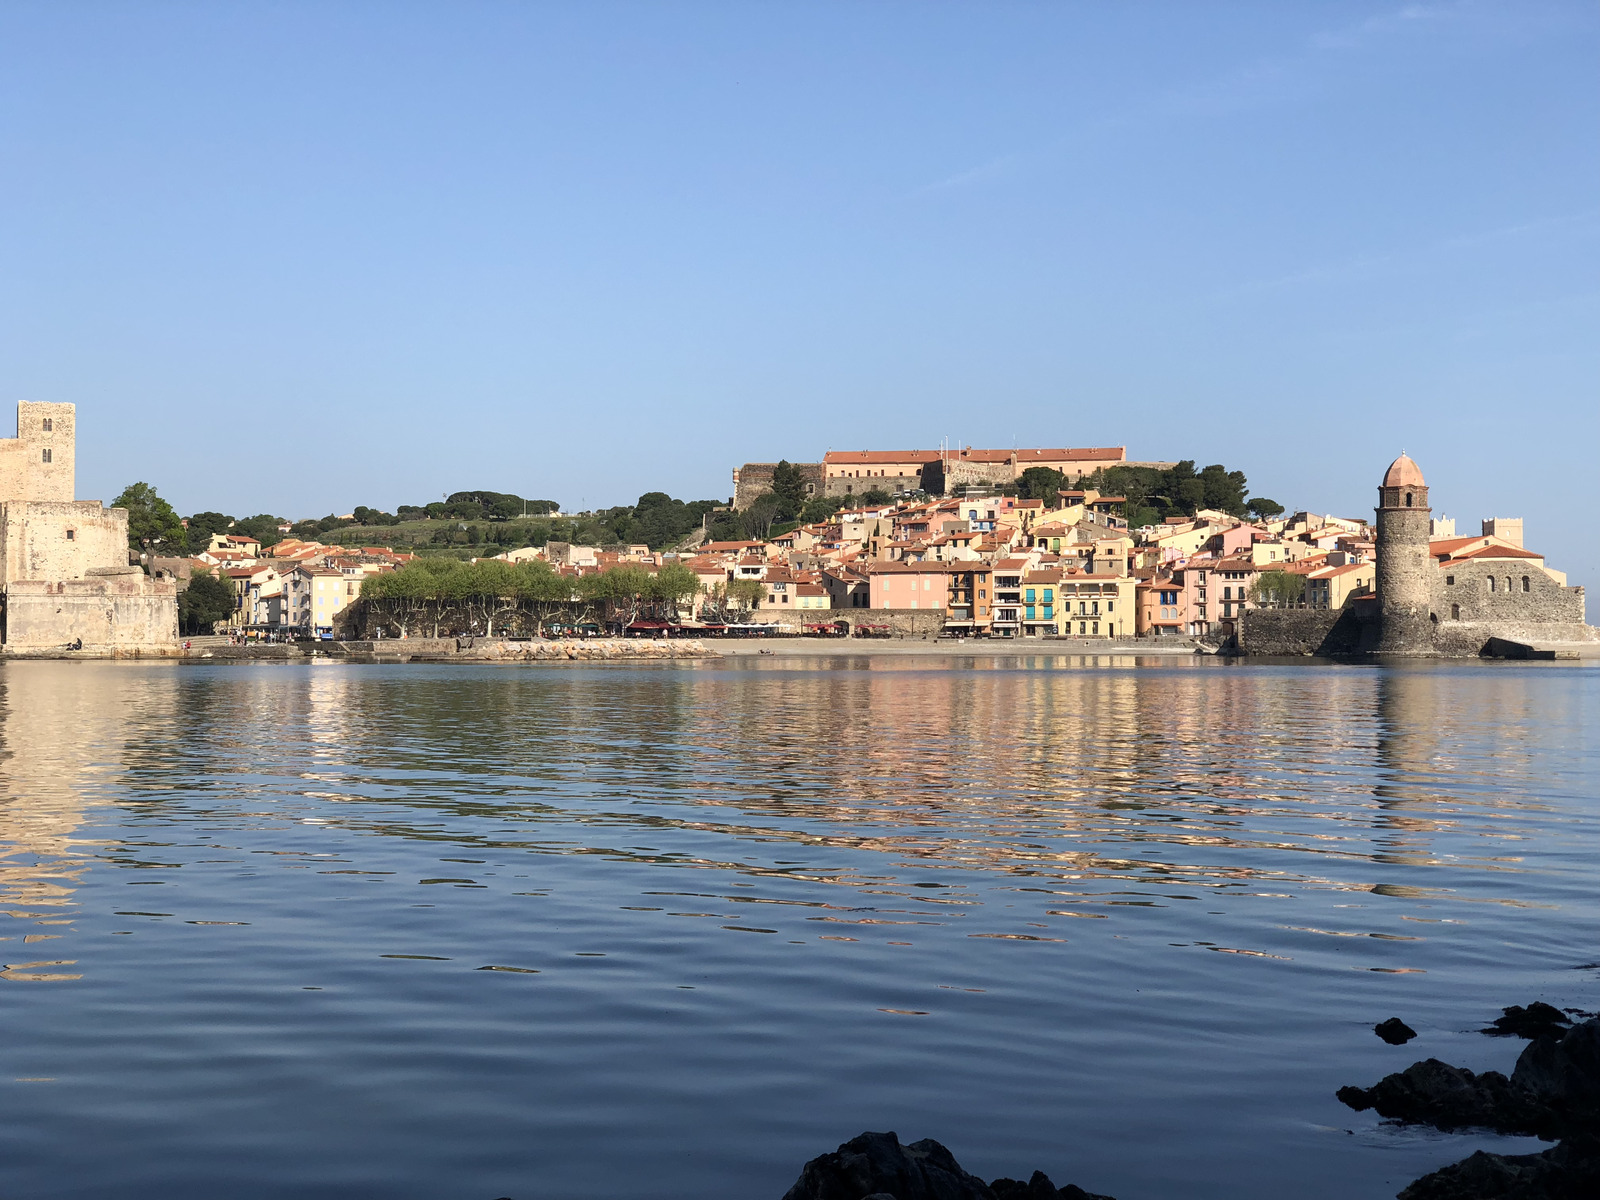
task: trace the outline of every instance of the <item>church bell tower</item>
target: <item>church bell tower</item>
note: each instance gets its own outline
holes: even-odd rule
[[[1428,501],[1428,490],[1420,469],[1411,458],[1403,454],[1390,465],[1379,488],[1379,503],[1376,513],[1376,586],[1380,617],[1379,655],[1426,656],[1434,652],[1431,613],[1434,567],[1429,554],[1431,510]]]

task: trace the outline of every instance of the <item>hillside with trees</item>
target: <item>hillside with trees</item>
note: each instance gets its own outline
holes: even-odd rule
[[[359,504],[348,514],[301,520],[290,525],[287,536],[339,545],[379,544],[445,558],[478,557],[527,546],[540,547],[553,541],[604,547],[643,544],[656,551],[673,548],[703,528],[712,541],[763,540],[800,524],[822,521],[848,506],[888,503],[893,497],[879,485],[855,497],[807,496],[803,473],[785,459],[774,468],[772,487],[741,512],[718,500],[681,500],[659,491],[646,492],[633,504],[578,514],[559,515],[559,502],[482,489],[462,491],[423,505],[401,505],[393,512]],[[1049,501],[1070,485],[1126,497],[1128,521],[1133,528],[1208,509],[1265,520],[1283,513],[1283,506],[1268,498],[1250,496],[1245,473],[1215,463],[1198,469],[1194,460],[1184,460],[1167,469],[1129,466],[1105,467],[1074,483],[1050,467],[1031,467],[1000,492]],[[192,514],[186,531],[173,510],[147,483],[132,484],[114,503],[130,510],[130,546],[137,552],[149,541],[163,554],[192,554],[204,550],[214,532],[249,535],[269,547],[284,537],[285,519],[267,514],[238,518],[214,510]]]

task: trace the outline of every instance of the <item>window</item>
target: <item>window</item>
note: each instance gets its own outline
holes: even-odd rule
[[[1455,586],[1455,576],[1447,574],[1445,582],[1447,586]]]
[[[978,595],[980,599],[986,599],[986,589],[980,588],[978,591]]]
[[[1231,595],[1232,591],[1231,587],[1225,586],[1223,590],[1223,599],[1231,599]]]
[[[51,448],[44,448],[42,451],[42,462],[48,464],[52,462],[52,452]]]
[[[1043,601],[1048,604],[1053,602],[1053,589],[1048,587],[1043,589]]]
[[[1413,506],[1413,495],[1411,492],[1407,492],[1405,496],[1405,506],[1409,508]]]
[[[1460,620],[1460,607],[1458,603],[1453,603],[1451,606],[1451,620]]]
[[[1530,591],[1530,577],[1524,574],[1521,578],[1522,591],[1526,593]]]
[[[71,529],[66,529],[66,540],[70,541],[75,540],[75,530]]]
[[[1079,627],[1078,631],[1080,635],[1085,635],[1087,632],[1086,622],[1079,622]]]
[[[1053,607],[1047,603],[1043,608],[1043,619],[1047,621],[1053,620]]]
[[[1511,577],[1505,577],[1505,589],[1508,594],[1513,590]]]
[[[1496,591],[1496,578],[1490,575],[1487,580],[1488,587],[1488,591],[1492,593]]]
[[[1093,634],[1098,635],[1100,631],[1099,630],[1099,622],[1094,622],[1092,625],[1092,630]]]
[[[1026,602],[1032,604],[1036,598],[1035,588],[1027,588],[1025,591],[1025,598]]]
[[[48,433],[53,431],[53,418],[47,417],[42,419],[42,431]]]

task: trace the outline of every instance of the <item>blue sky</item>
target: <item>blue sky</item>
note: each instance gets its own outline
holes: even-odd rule
[[[1223,461],[1283,504],[1353,514],[1370,510],[1381,470],[1403,448],[1424,466],[1438,510],[1462,518],[1525,515],[1531,542],[1579,582],[1600,583],[1600,553],[1590,518],[1600,407],[1600,10],[1588,3],[1296,4],[495,3],[29,4],[0,8],[0,398],[72,401],[80,406],[79,495],[108,498],[133,478],[151,481],[180,508],[305,517],[483,487],[597,507],[659,488],[685,498],[728,496],[730,467],[747,459],[814,459],[828,447],[1127,444],[1132,457]]]

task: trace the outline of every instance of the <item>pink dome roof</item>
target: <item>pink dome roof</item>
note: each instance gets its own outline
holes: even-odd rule
[[[1389,466],[1381,485],[1386,488],[1407,487],[1421,487],[1426,485],[1419,467],[1409,456],[1403,454]]]

